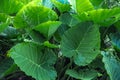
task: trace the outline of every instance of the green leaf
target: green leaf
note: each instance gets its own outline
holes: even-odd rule
[[[111,80],[120,80],[120,74],[119,76],[120,73],[120,69],[119,71],[120,67],[120,61],[118,60],[117,59],[113,54],[114,53],[108,52],[106,52],[102,51],[101,53],[103,56],[103,62],[105,66],[107,72],[110,77]]]
[[[70,11],[70,5],[68,4],[64,4],[56,0],[52,0],[52,2],[57,8],[61,13],[66,11]]]
[[[92,4],[89,0],[83,0],[85,1],[81,0],[68,0],[72,6],[72,7],[78,14],[82,14],[80,13],[87,11],[94,10],[94,8]]]
[[[4,13],[0,13],[0,22],[6,22],[9,16]]]
[[[66,13],[62,14],[59,18],[59,20],[64,24],[66,24],[70,26],[71,27],[72,27],[78,24],[80,22],[78,20],[73,17],[68,13]]]
[[[67,31],[65,33],[62,38],[61,45],[61,50],[64,56],[69,57],[69,58],[73,57],[74,61],[77,65],[83,66],[88,65],[91,61],[92,63],[93,58],[94,60],[95,58],[99,53],[100,43],[100,39],[99,26],[95,25],[91,24],[93,23],[85,22],[87,23],[82,23],[77,26],[78,27],[73,27]]]
[[[4,37],[11,38],[15,37],[20,33],[16,30],[17,29],[11,26],[7,26],[9,27],[5,28],[3,32],[1,33],[4,34]]]
[[[67,74],[72,77],[77,79],[84,80],[91,80],[96,77],[97,77],[98,73],[97,71],[93,70],[79,70],[78,72],[74,70],[67,70],[66,73]]]
[[[56,56],[54,55],[53,51],[47,49],[43,50],[43,47],[39,45],[32,43],[21,43],[19,44],[18,44],[12,48],[9,52],[11,56],[14,60],[16,64],[20,67],[20,69],[24,71],[26,74],[31,76],[37,80],[55,80],[56,76],[57,76],[53,66],[54,65],[56,60]]]
[[[21,28],[32,27],[36,26],[41,23],[51,20],[56,20],[58,17],[56,13],[52,10],[43,6],[39,5],[40,6],[33,4],[29,4],[25,6],[18,12],[18,13],[15,18],[14,22],[14,26],[17,28]]]
[[[9,23],[10,19],[9,21],[9,16],[3,13],[0,13],[0,34],[2,32],[8,27]]]
[[[44,35],[44,37],[46,37],[48,39],[52,38],[51,37],[61,24],[61,22],[57,21],[48,21],[44,23],[42,23],[33,28],[37,31],[38,31]]]
[[[102,7],[102,3],[103,5],[104,0],[90,0],[90,1],[93,5],[95,9],[103,8]]]
[[[0,13],[13,14],[17,13],[21,8],[22,6],[22,4],[16,0],[1,0],[0,5]]]
[[[4,77],[10,68],[13,64],[13,60],[11,58],[7,58],[2,61],[0,61],[0,78]]]
[[[8,26],[8,24],[7,23],[3,23],[1,24],[0,25],[0,33],[4,31]]]
[[[42,44],[45,40],[45,39],[42,35],[41,33],[40,35],[40,33],[33,30],[32,30],[28,32],[30,37],[33,41],[34,42],[39,43],[37,44]]]
[[[17,1],[24,3],[22,4],[27,4],[32,1],[34,0],[19,0]]]
[[[78,16],[81,21],[93,21],[93,22],[104,26],[108,26],[114,23],[120,19],[120,15],[119,17],[120,13],[120,8],[116,8],[112,9],[99,9],[85,12],[82,13],[78,15],[80,16]]]

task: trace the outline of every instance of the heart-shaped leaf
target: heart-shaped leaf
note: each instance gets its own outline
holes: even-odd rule
[[[12,48],[9,52],[11,57],[14,59],[15,63],[19,66],[21,70],[23,70],[26,74],[31,76],[37,80],[55,80],[56,76],[57,76],[53,66],[56,60],[56,58],[53,52],[53,51],[46,49],[47,50],[42,50],[42,46],[32,43],[22,43],[18,44]]]
[[[61,45],[61,50],[64,56],[71,58],[72,57],[74,58],[74,62],[78,65],[80,65],[84,66],[88,64],[99,54],[100,42],[100,38],[99,27],[96,25],[92,25],[94,24],[87,22],[89,23],[82,23],[75,27],[73,27],[67,31],[65,33],[62,38]]]

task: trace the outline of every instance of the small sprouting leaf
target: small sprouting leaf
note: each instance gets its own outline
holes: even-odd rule
[[[62,38],[61,45],[61,50],[63,54],[63,56],[69,57],[69,58],[73,57],[74,58],[74,62],[78,65],[84,66],[90,64],[88,63],[92,62],[93,58],[94,60],[95,58],[99,53],[100,43],[100,39],[99,26],[97,25],[93,25],[92,23],[86,22],[87,23],[82,23],[75,27],[73,27],[67,31],[65,33]]]
[[[55,70],[53,66],[55,64],[56,58],[56,57],[53,51],[48,49],[43,50],[43,46],[41,46],[37,44],[30,42],[26,43],[28,42],[24,43],[22,43],[18,44],[12,48],[11,48],[9,52],[10,56],[14,59],[15,63],[19,66],[21,70],[23,70],[26,74],[31,76],[37,80],[55,80],[55,79],[57,75]]]

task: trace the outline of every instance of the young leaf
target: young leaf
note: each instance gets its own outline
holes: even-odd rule
[[[35,30],[40,32],[41,33],[48,39],[52,38],[51,37],[61,24],[61,22],[57,21],[48,21],[44,23],[42,23],[33,28],[35,29]]]
[[[95,25],[91,24],[93,23],[85,22],[87,23],[82,23],[75,27],[73,27],[67,31],[65,33],[62,38],[61,45],[61,50],[64,56],[71,58],[72,57],[74,58],[74,62],[78,65],[83,66],[88,65],[91,61],[92,63],[93,58],[94,60],[95,58],[99,53],[100,43],[100,39],[99,26]]]
[[[31,76],[37,80],[55,80],[56,76],[57,76],[53,66],[54,65],[56,60],[56,56],[54,55],[53,51],[46,49],[47,50],[42,50],[42,46],[32,43],[21,43],[19,44],[18,44],[12,48],[9,52],[11,56],[14,60],[16,64],[20,67],[20,69],[24,71],[26,74]]]
[[[17,28],[21,28],[32,27],[36,26],[41,23],[51,20],[56,20],[58,17],[56,13],[52,10],[43,6],[39,5],[41,6],[35,5],[27,4],[29,5],[27,5],[20,10],[16,16],[14,22],[14,26]]]
[[[97,71],[93,70],[79,70],[79,72],[78,72],[74,70],[67,70],[66,73],[67,74],[72,77],[77,79],[84,80],[91,80],[96,77],[97,77],[98,73]]]
[[[101,53],[103,56],[103,62],[105,66],[107,72],[110,77],[111,80],[120,80],[120,74],[119,76],[120,72],[120,69],[119,71],[120,65],[120,61],[116,59],[116,57],[111,53],[102,51]]]

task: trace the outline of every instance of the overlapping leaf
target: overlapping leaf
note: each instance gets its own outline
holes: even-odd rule
[[[56,58],[53,52],[53,51],[46,49],[47,50],[42,50],[42,46],[32,43],[20,43],[22,44],[18,44],[12,48],[9,52],[12,58],[13,58],[15,62],[20,68],[22,70],[28,75],[32,76],[33,77],[37,80],[55,80],[56,76],[57,76],[53,66],[56,60]]]
[[[84,66],[88,64],[99,54],[100,42],[100,38],[99,27],[97,25],[93,25],[90,23],[85,22],[87,23],[82,23],[80,24],[76,27],[74,27],[65,32],[65,33],[62,38],[61,45],[61,50],[64,56],[69,57],[69,58],[73,57],[74,61],[77,65],[81,65]]]
[[[68,26],[72,27],[78,24],[79,22],[79,20],[78,20],[73,17],[68,13],[66,13],[62,14],[59,18],[59,19],[63,24],[67,24]]]
[[[41,23],[44,22],[48,21],[49,20],[56,20],[58,17],[56,13],[52,10],[43,6],[39,5],[41,6],[38,6],[34,4],[33,5],[29,4],[27,5],[20,10],[16,16],[14,22],[14,26],[17,28],[21,28],[32,27],[36,26]]]
[[[112,9],[101,9],[93,10],[81,13],[80,15],[79,13],[79,19],[82,21],[93,21],[95,23],[99,23],[97,24],[108,26],[114,23],[120,19],[119,14],[120,16],[120,8],[116,8]]]
[[[49,21],[44,23],[37,25],[39,26],[34,27],[35,30],[40,32],[41,33],[47,38],[49,39],[51,37],[61,24],[61,22],[57,21]]]

